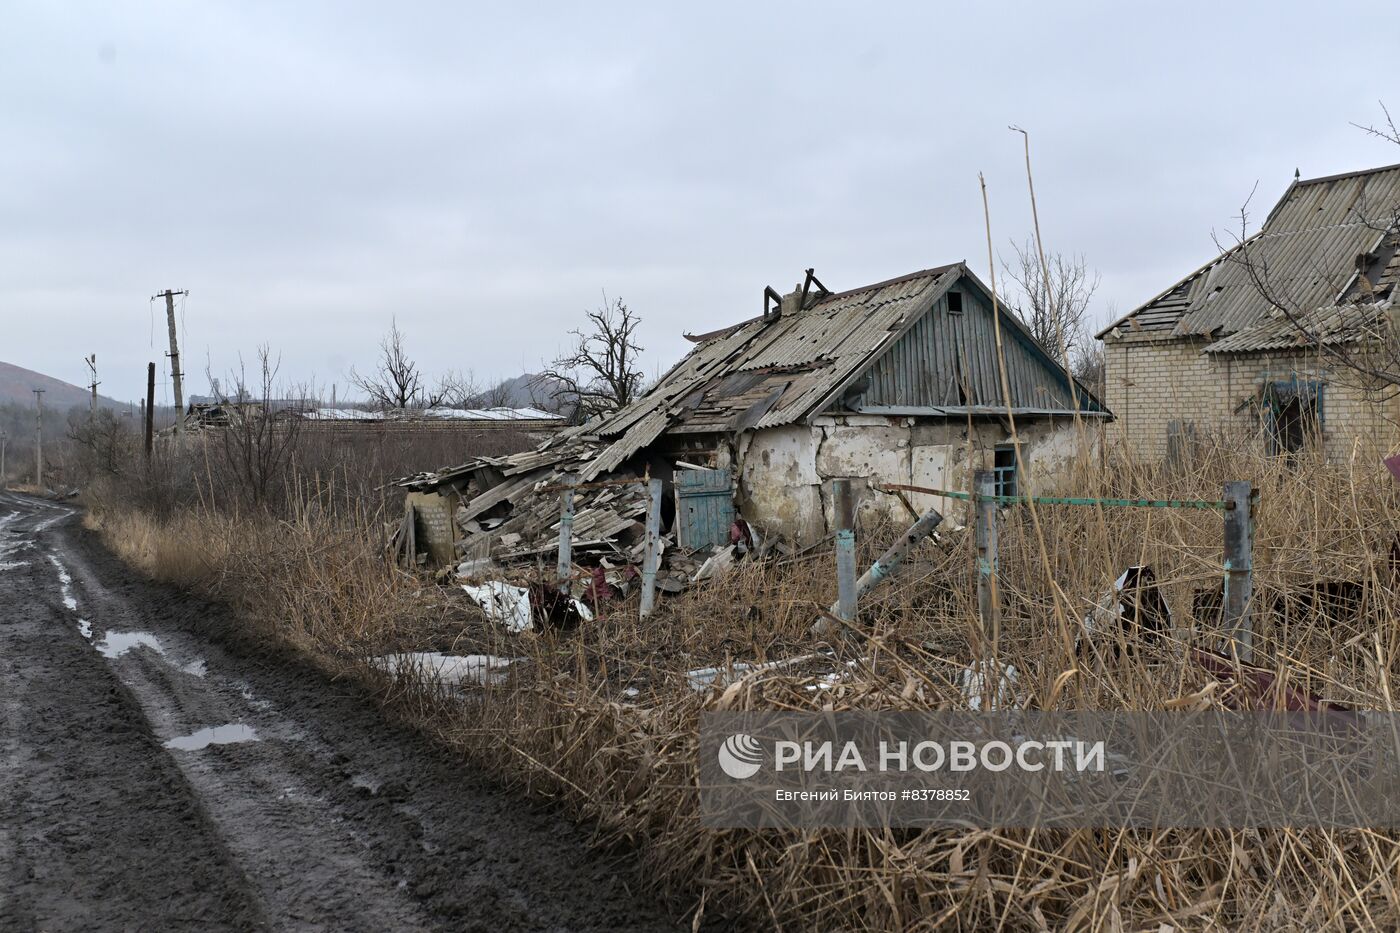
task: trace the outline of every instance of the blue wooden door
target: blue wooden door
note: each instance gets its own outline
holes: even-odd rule
[[[680,548],[691,550],[729,543],[731,527],[735,517],[731,477],[727,470],[685,469],[674,472],[678,539]]]

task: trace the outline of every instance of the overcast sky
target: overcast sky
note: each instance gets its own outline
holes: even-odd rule
[[[1030,129],[1043,232],[1050,249],[1083,254],[1102,274],[1096,313],[1126,312],[1203,262],[1257,181],[1260,219],[1290,180],[1400,162],[1400,153],[1349,125],[1379,120],[1396,42],[1375,4],[860,4],[744,4],[180,3],[47,3],[6,3],[0,47],[0,359],[85,384],[84,355],[96,351],[105,395],[139,398],[147,360],[163,361],[164,325],[148,298],[166,286],[191,290],[182,310],[189,391],[204,392],[206,359],[220,373],[265,341],[282,353],[284,377],[344,385],[351,364],[368,365],[393,315],[429,374],[453,368],[495,378],[538,367],[605,290],[641,313],[648,374],[668,366],[690,346],[680,338],[757,314],[765,284],[786,292],[810,265],[834,291],[965,258],[983,275],[986,249],[977,172],[987,174],[997,249],[1030,230],[1018,124]]]

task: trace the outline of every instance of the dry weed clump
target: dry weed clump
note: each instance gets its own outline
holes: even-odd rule
[[[567,806],[645,852],[657,890],[691,906],[698,918],[730,917],[790,929],[1262,929],[1380,929],[1400,927],[1400,837],[1389,831],[1080,830],[1076,831],[916,830],[708,831],[697,823],[696,718],[706,708],[875,709],[966,708],[956,673],[988,647],[978,629],[971,534],[951,530],[919,548],[903,575],[862,604],[861,638],[789,667],[743,668],[814,653],[810,624],[835,595],[831,555],[824,549],[774,565],[741,565],[725,578],[663,601],[653,618],[639,624],[634,600],[622,601],[576,631],[509,635],[492,629],[452,594],[410,579],[381,560],[371,515],[331,517],[310,496],[289,520],[216,518],[208,512],[149,529],[123,517],[99,516],[109,541],[154,575],[188,582],[189,566],[204,567],[199,585],[268,621],[291,643],[354,665],[391,650],[446,650],[524,658],[505,684],[447,694],[426,683],[388,682],[370,667],[360,667],[392,700],[471,759]],[[1218,620],[1199,607],[1221,578],[1221,514],[1209,511],[1041,506],[1035,516],[1019,506],[1003,512],[1001,535],[1003,634],[995,652],[1019,672],[1017,703],[1038,709],[1205,708],[1229,703],[1231,689],[1191,663],[1183,649],[1218,637]],[[1203,450],[1191,467],[1159,468],[1115,457],[1075,464],[1048,494],[1217,499],[1226,480],[1249,479],[1256,485],[1255,611],[1257,659],[1298,688],[1363,707],[1394,710],[1390,684],[1396,673],[1396,488],[1377,463],[1264,459],[1243,451]],[[1151,564],[1173,610],[1173,628],[1158,647],[1115,653],[1116,632],[1080,649],[1080,620],[1129,564]],[[685,672],[705,667],[729,668],[711,686],[694,689]],[[880,551],[879,530],[862,535],[863,559]]]

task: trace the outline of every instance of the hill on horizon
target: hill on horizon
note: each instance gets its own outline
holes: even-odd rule
[[[46,409],[65,412],[75,406],[88,406],[90,397],[89,390],[11,363],[0,361],[0,404],[34,405],[33,389],[45,389],[43,403]],[[125,409],[127,404],[98,394],[99,408]]]

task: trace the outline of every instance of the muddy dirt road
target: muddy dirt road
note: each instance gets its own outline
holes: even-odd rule
[[[137,579],[81,529],[75,509],[0,492],[0,930],[210,929],[371,930],[675,930],[667,911],[635,893],[635,866],[589,850],[586,832],[558,816],[484,782],[413,734],[387,725],[368,700],[291,662],[248,656],[219,635],[231,622],[211,606]]]

